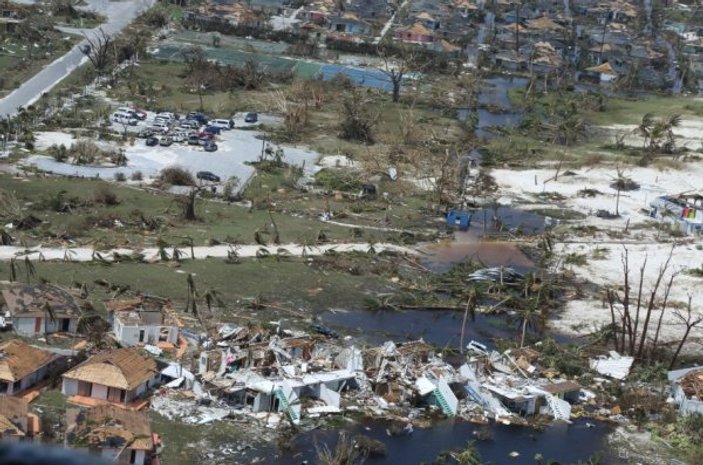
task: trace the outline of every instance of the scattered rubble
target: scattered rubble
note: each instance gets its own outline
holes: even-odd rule
[[[614,351],[609,351],[609,358],[603,358],[591,360],[590,363],[591,368],[601,374],[615,379],[622,380],[626,378],[634,361],[634,357],[622,356]]]

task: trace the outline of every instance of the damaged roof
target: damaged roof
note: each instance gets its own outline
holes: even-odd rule
[[[16,339],[0,344],[0,380],[13,383],[22,379],[55,359],[56,355],[51,352],[31,346],[19,340]]]
[[[151,379],[158,373],[156,361],[134,348],[124,348],[100,353],[91,357],[87,360],[64,374],[64,378],[72,379],[99,384],[122,389],[131,390]]]
[[[10,313],[13,317],[22,316],[45,316],[48,308],[52,311],[55,317],[79,317],[82,312],[80,305],[77,303],[76,298],[72,293],[60,287],[49,284],[36,284],[38,285],[10,288],[2,291],[2,295]]]
[[[86,411],[81,411],[77,409],[69,409],[66,413],[68,427],[66,436],[69,443],[75,446],[88,446],[103,448],[123,448],[138,450],[151,450],[154,446],[151,428],[148,417],[146,413],[122,409],[107,405],[92,408]]]

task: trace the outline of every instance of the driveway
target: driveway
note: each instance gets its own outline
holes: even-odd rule
[[[87,40],[83,40],[64,55],[45,67],[32,78],[27,81],[9,95],[0,100],[0,115],[8,115],[12,116],[17,113],[17,109],[21,106],[25,107],[32,104],[40,98],[42,94],[50,91],[53,87],[64,79],[76,68],[88,60],[79,48],[87,43]],[[98,12],[108,18],[106,23],[86,34],[90,37],[100,28],[107,34],[114,35],[118,33],[142,12],[151,7],[155,0],[126,0],[122,1],[90,0],[87,8]]]

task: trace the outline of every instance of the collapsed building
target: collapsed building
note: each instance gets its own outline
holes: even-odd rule
[[[570,380],[548,379],[535,363],[538,353],[527,349],[489,353],[481,344],[471,343],[466,361],[457,368],[448,362],[430,345],[421,340],[398,343],[389,341],[380,346],[362,349],[352,345],[345,347],[302,333],[281,331],[271,333],[258,327],[224,325],[219,328],[220,340],[201,353],[197,361],[196,379],[191,390],[198,396],[208,398],[226,411],[243,413],[271,421],[272,414],[297,424],[303,418],[350,411],[366,412],[377,416],[416,417],[429,410],[479,421],[491,419],[505,423],[524,424],[524,416],[546,415],[558,420],[569,421],[572,403],[581,400],[581,387]]]

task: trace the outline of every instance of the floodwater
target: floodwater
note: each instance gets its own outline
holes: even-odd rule
[[[492,440],[476,441],[475,445],[481,455],[482,462],[498,465],[509,464],[534,464],[537,453],[543,457],[542,463],[557,462],[562,465],[582,463],[599,454],[602,465],[613,465],[619,462],[604,451],[606,447],[605,439],[610,430],[607,425],[599,423],[589,423],[584,420],[578,420],[570,425],[563,423],[556,424],[541,432],[522,427],[498,425],[487,426],[493,434]],[[430,428],[416,428],[411,435],[389,436],[386,432],[389,422],[377,420],[359,424],[353,424],[344,429],[352,436],[362,434],[383,442],[386,447],[386,455],[381,457],[369,457],[365,463],[369,465],[412,465],[433,462],[439,453],[465,448],[468,442],[475,439],[475,431],[482,427],[464,421],[448,419],[436,423]],[[339,430],[315,431],[305,433],[298,438],[292,450],[280,455],[266,457],[261,464],[298,465],[302,463],[316,463],[316,444],[320,447],[325,444],[332,450],[338,439]],[[518,452],[517,458],[510,455],[514,452]]]
[[[477,110],[478,122],[476,132],[476,136],[480,139],[490,139],[493,135],[490,128],[507,127],[514,127],[520,124],[523,119],[523,114],[510,111],[512,108],[508,93],[511,89],[518,88],[524,88],[528,83],[527,79],[516,77],[495,76],[485,79],[478,100],[480,105],[494,107],[503,109],[503,111],[493,111],[483,108]],[[468,118],[470,111],[464,108],[457,111],[457,119],[462,120]]]
[[[319,318],[325,324],[339,328],[343,328],[348,332],[363,338],[368,344],[380,344],[389,340],[400,342],[421,339],[439,347],[459,348],[461,340],[461,328],[464,312],[455,310],[412,309],[413,310],[379,310],[375,311],[363,310],[330,310],[320,314]],[[504,316],[493,316],[477,314],[474,322],[467,318],[464,336],[464,346],[470,341],[475,340],[493,348],[495,339],[509,339],[515,337],[516,329],[511,327]]]
[[[534,267],[534,263],[520,250],[514,242],[492,241],[482,240],[479,232],[475,230],[470,230],[466,232],[456,232],[454,240],[446,240],[424,247],[423,251],[427,254],[420,260],[422,265],[435,272],[447,272],[455,265],[469,260],[481,262],[487,267],[503,266],[511,267],[522,273]]]
[[[529,212],[505,207],[498,207],[495,211],[491,209],[477,210],[473,215],[469,230],[464,232],[458,230],[454,234],[454,238],[427,245],[421,249],[425,254],[421,260],[422,265],[434,272],[447,272],[453,265],[469,260],[479,261],[487,267],[504,266],[513,268],[523,273],[534,267],[534,263],[520,250],[515,242],[483,239],[485,233],[491,235],[498,233],[492,221],[493,216],[498,217],[504,229],[513,232],[520,231],[525,234],[534,234],[543,231],[545,227],[545,217]],[[484,232],[484,220],[486,225]]]
[[[319,317],[324,324],[342,328],[372,344],[379,344],[387,340],[404,341],[422,339],[440,347],[459,347],[463,311],[440,309],[383,310],[375,311],[354,309],[350,310],[330,310],[322,313]],[[424,254],[420,261],[421,265],[433,272],[440,273],[450,270],[454,265],[470,260],[478,260],[487,267],[502,266],[510,267],[520,272],[527,272],[536,265],[518,248],[515,242],[483,240],[484,210],[477,210],[468,232],[455,231],[454,238],[424,245],[421,250]],[[464,344],[473,339],[492,348],[494,339],[511,339],[516,333],[504,316],[479,315],[472,321],[466,321]],[[518,228],[525,232],[534,233],[544,229],[544,217],[532,213],[500,206],[497,210],[489,209],[485,211],[487,220],[497,215],[505,229],[514,231]],[[484,229],[487,234],[496,233],[495,225],[491,224]]]

